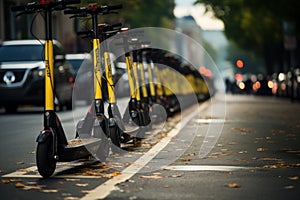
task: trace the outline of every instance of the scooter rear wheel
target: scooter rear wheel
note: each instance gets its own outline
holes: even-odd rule
[[[43,177],[46,178],[50,177],[54,172],[56,167],[56,161],[53,157],[53,145],[52,138],[48,138],[45,142],[42,142],[38,143],[37,147],[36,156],[36,162],[39,174]]]

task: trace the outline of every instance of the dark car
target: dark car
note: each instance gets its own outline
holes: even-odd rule
[[[27,104],[31,105],[44,106],[45,90],[44,76],[45,72],[44,53],[44,41],[30,40],[16,40],[14,41],[5,41],[0,46],[0,107],[4,107],[7,112],[16,112],[19,105]],[[62,46],[58,41],[54,41],[53,44],[54,57],[55,91],[55,104],[62,109],[64,105],[68,109],[72,109],[72,93],[74,81],[73,70],[72,66],[65,59],[65,55]]]

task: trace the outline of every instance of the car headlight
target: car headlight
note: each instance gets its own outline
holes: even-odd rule
[[[44,77],[45,71],[45,69],[37,68],[33,70],[33,76],[35,77],[39,77],[40,78]]]

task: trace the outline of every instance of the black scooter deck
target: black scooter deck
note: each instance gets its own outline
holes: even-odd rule
[[[100,145],[100,142],[101,140],[102,139],[90,137],[92,138],[78,138],[68,141],[68,145],[63,148],[59,148],[59,157],[58,161],[61,162],[67,162],[76,160],[80,159],[85,158],[91,155],[91,152],[96,152]]]

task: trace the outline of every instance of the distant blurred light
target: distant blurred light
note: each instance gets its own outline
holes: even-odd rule
[[[286,84],[284,83],[283,82],[280,86],[281,90],[284,90],[282,91],[286,90]]]
[[[236,61],[236,66],[239,68],[243,68],[244,67],[244,63],[243,60],[239,59]]]
[[[251,78],[251,80],[253,83],[257,81],[257,77],[254,75],[252,75]]]
[[[212,77],[212,72],[210,70],[203,66],[200,66],[199,69],[200,74],[205,76],[208,77]]]
[[[288,79],[291,79],[292,75],[292,72],[290,70],[287,74]]]
[[[235,74],[235,79],[238,81],[242,81],[243,79],[243,75],[241,74]]]
[[[252,87],[254,91],[256,91],[261,87],[261,83],[258,81],[256,81],[253,85]]]
[[[271,90],[274,86],[274,85],[273,81],[269,80],[268,82],[268,86]]]
[[[272,89],[272,94],[276,94],[278,89],[278,85],[275,81]]]
[[[285,79],[285,74],[284,73],[280,73],[278,76],[278,80],[280,81],[284,81]]]
[[[244,82],[239,82],[239,84],[238,85],[241,90],[244,90],[245,89],[245,85]]]
[[[300,83],[300,76],[297,76],[297,82]]]

